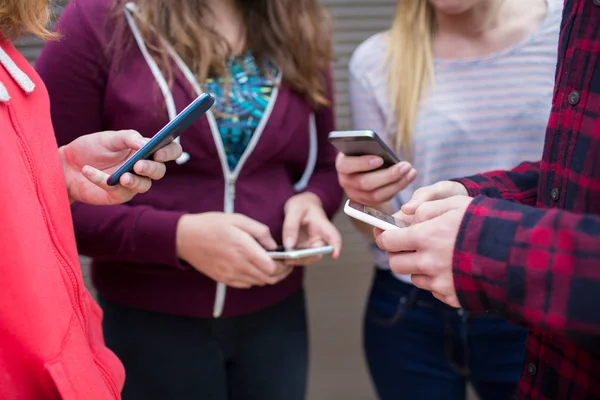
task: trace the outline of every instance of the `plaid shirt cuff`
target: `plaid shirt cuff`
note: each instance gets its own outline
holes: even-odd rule
[[[466,189],[470,197],[476,197],[482,195],[481,189],[480,188],[474,180],[468,177],[464,178],[456,179],[450,179],[450,181],[453,181],[462,184]]]

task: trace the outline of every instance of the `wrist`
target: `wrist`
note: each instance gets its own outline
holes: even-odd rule
[[[187,227],[189,220],[189,214],[184,214],[179,218],[176,229],[176,250],[178,259],[186,260],[185,251],[184,252],[185,244],[185,239],[187,235]]]

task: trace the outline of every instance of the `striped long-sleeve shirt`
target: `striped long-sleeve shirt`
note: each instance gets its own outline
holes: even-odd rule
[[[551,107],[557,56],[557,48],[562,8],[562,0],[548,0],[548,13],[536,31],[515,46],[484,57],[471,59],[434,59],[435,84],[427,90],[420,105],[413,137],[413,156],[411,161],[418,173],[416,180],[395,198],[397,207],[409,199],[416,188],[458,176],[466,176],[488,170],[509,168],[524,160],[537,160],[541,158],[545,131]],[[390,144],[395,132],[395,114],[391,109],[387,91],[386,53],[388,44],[387,33],[380,33],[370,38],[358,47],[350,61],[350,86],[353,129],[372,129]],[[379,268],[388,268],[387,255],[372,244],[372,250]],[[410,282],[409,278],[399,276],[403,280]]]

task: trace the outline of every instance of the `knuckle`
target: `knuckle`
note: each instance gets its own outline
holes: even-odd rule
[[[428,270],[425,262],[421,259],[417,260],[419,261],[416,261],[414,266],[416,271],[417,271],[418,275],[426,275],[427,270]]]
[[[279,278],[277,277],[270,277],[266,280],[266,284],[270,285],[274,285],[278,283],[279,282]]]
[[[371,182],[371,178],[366,174],[361,174],[363,175],[358,175],[355,179],[356,187],[363,190],[370,190],[372,185]]]
[[[386,200],[386,193],[382,192],[384,191],[379,190],[379,191],[372,192],[369,197],[372,203],[380,203]]]
[[[343,154],[342,153],[338,153],[338,154],[335,161],[335,165],[336,169],[338,172],[343,171],[344,167],[345,158]]]
[[[140,184],[140,193],[144,193],[148,192],[151,187],[151,181],[148,179],[144,179]]]
[[[439,279],[434,279],[431,283],[431,291],[440,294],[444,294],[445,292],[446,287],[445,286]]]
[[[258,230],[259,234],[264,237],[268,237],[270,235],[270,231],[269,227],[263,224],[261,224]]]
[[[166,172],[166,166],[163,164],[159,164],[158,166],[157,164],[156,179],[161,179],[165,176]]]

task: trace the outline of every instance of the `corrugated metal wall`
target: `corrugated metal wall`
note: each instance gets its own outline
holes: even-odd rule
[[[356,46],[373,34],[388,29],[395,10],[395,0],[321,0],[327,6],[334,19],[334,64],[336,83],[338,124],[341,129],[349,128],[350,121],[348,95],[348,76],[347,67],[349,59]]]

